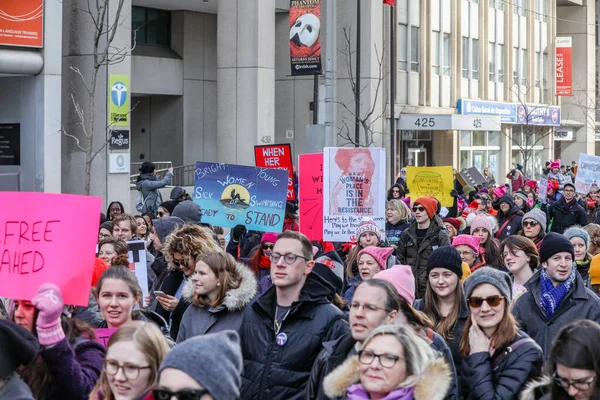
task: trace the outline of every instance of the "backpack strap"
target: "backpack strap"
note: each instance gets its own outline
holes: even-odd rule
[[[427,328],[427,336],[433,343],[434,337],[434,332],[431,328]]]
[[[503,352],[499,354],[491,360],[492,370],[496,369],[501,363],[503,361],[507,358],[509,354],[515,351],[516,349],[524,344],[532,342],[535,343],[533,339],[526,337],[528,338],[523,338],[515,342],[511,345],[507,346]]]

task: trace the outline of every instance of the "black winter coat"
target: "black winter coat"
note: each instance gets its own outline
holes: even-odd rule
[[[545,310],[541,307],[541,296],[540,271],[537,271],[524,286],[529,290],[519,297],[515,303],[512,311],[515,318],[525,332],[540,345],[544,353],[545,360],[549,355],[552,343],[559,330],[566,325],[578,319],[588,319],[600,323],[600,299],[591,290],[586,288],[580,275],[576,273],[574,285],[564,298],[550,319],[547,319]]]
[[[517,399],[519,393],[525,389],[526,383],[540,375],[543,363],[542,351],[536,343],[532,342],[524,343],[512,351],[507,349],[516,342],[528,337],[524,332],[518,331],[511,344],[498,348],[490,358],[490,352],[480,352],[463,357],[462,366],[462,385],[464,398],[470,400],[498,400]],[[509,351],[508,355],[501,361],[496,368],[492,369],[494,359],[500,357],[505,351]]]
[[[427,280],[427,259],[437,247],[451,244],[448,236],[439,217],[434,217],[431,221],[431,223],[425,237],[417,248],[417,223],[413,222],[409,228],[402,233],[400,240],[397,245],[396,256],[398,264],[411,265],[415,278],[416,298],[418,299],[424,296]]]
[[[280,334],[285,333],[287,340],[284,345],[278,346],[274,326],[276,298],[276,288],[272,287],[246,309],[240,330],[241,344],[244,362],[242,377],[241,400],[276,399],[294,400],[303,398],[313,364],[324,342],[331,341],[346,335],[350,332],[344,313],[331,303],[335,291],[332,285],[319,276],[311,273],[307,278],[298,301],[294,302],[288,315],[282,323]]]
[[[191,303],[182,295],[174,312],[171,313],[163,308],[158,301],[154,298],[150,305],[149,309],[157,313],[167,321],[172,320],[170,331],[170,335],[173,340],[177,339],[179,328],[183,315]],[[183,271],[172,271],[166,270],[162,273],[167,275],[165,276],[160,285],[156,290],[160,290],[169,295],[174,296],[176,293],[183,280],[184,276]]]
[[[516,235],[518,231],[522,229],[522,217],[523,213],[518,206],[514,205],[509,211],[509,215],[505,216],[500,210],[497,217],[498,221],[498,231],[494,236],[500,241],[504,240],[511,235]]]
[[[550,221],[552,221],[550,231],[563,234],[565,230],[571,226],[576,225],[585,226],[587,223],[587,216],[585,211],[575,200],[570,206],[565,209],[566,203],[563,197],[560,200],[553,203],[548,209],[548,225],[550,225]]]

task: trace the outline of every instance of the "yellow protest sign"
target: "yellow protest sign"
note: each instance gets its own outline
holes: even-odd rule
[[[453,205],[453,199],[450,193],[454,187],[453,178],[453,171],[452,166],[434,167],[412,167],[408,166],[407,169],[406,183],[410,191],[411,200],[413,201],[420,197],[427,196],[432,196],[438,199],[442,206],[449,207]]]

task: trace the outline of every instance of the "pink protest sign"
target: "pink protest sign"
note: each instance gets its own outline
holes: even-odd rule
[[[87,306],[91,285],[91,278],[94,266],[99,216],[101,212],[101,199],[96,197],[42,193],[18,192],[0,192],[0,203],[6,211],[0,214],[0,296],[23,300],[32,300],[41,284],[53,283],[60,287],[66,304]]]
[[[311,240],[319,240],[323,238],[323,153],[316,154],[305,154],[299,155],[299,161],[298,165],[299,173],[299,214],[300,218],[299,222],[300,228],[300,232],[304,234]]]
[[[109,340],[112,335],[117,329],[115,328],[98,328],[96,329],[95,330],[95,334],[96,338],[95,341],[102,345],[105,349],[107,346],[107,344]]]

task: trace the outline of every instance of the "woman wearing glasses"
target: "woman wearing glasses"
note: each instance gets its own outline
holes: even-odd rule
[[[102,373],[89,398],[93,400],[136,400],[144,398],[155,384],[160,364],[170,348],[163,335],[153,324],[136,321],[119,328],[111,337],[108,342],[106,356],[103,362]]]
[[[237,263],[231,255],[222,251],[205,254],[197,259],[195,271],[191,278],[192,287],[189,283],[183,291],[187,292],[189,288],[191,293],[185,293],[186,298],[192,305],[188,307],[183,316],[177,338],[177,343],[180,343],[191,337],[217,332],[229,329],[238,330],[241,324],[243,311],[254,297],[257,290],[257,281],[251,270],[242,263]]]
[[[523,332],[517,329],[515,321],[510,311],[511,287],[512,283],[508,274],[489,267],[481,267],[467,278],[464,283],[470,314],[466,321],[460,345],[460,352],[463,357],[462,368],[462,391],[465,399],[514,399],[525,388],[525,384],[539,375],[542,364],[542,349]]]
[[[278,234],[268,232],[263,235],[260,241],[260,247],[251,255],[249,259],[242,259],[242,261],[247,263],[250,268],[255,275],[257,280],[259,281],[266,276],[270,276],[270,272],[271,262],[270,257],[272,253],[274,245],[277,239]]]
[[[524,215],[522,221],[522,226],[523,228],[518,234],[527,238],[533,241],[538,251],[539,251],[546,233],[547,219],[545,212],[538,208],[534,208]]]
[[[545,369],[547,375],[538,381],[530,384],[521,398],[525,400],[544,399],[566,399],[591,400],[600,398],[600,386],[599,382],[600,368],[600,346],[598,340],[589,340],[600,337],[600,325],[590,320],[578,320],[567,325],[560,330],[553,343]]]
[[[381,325],[372,331],[363,344],[358,354],[351,357],[324,379],[323,388],[328,397],[361,400],[375,399],[422,400],[438,400],[445,399],[452,382],[450,368],[442,358],[438,358],[433,350],[407,326],[397,325]]]

